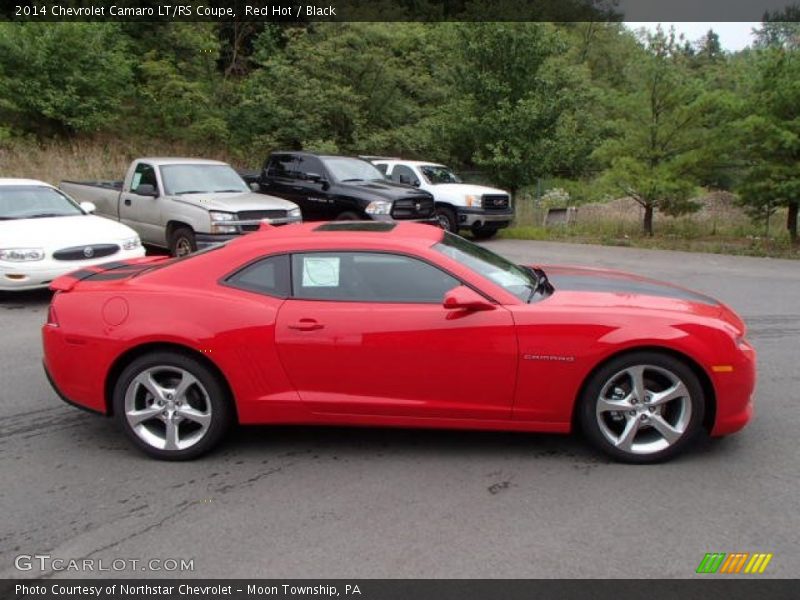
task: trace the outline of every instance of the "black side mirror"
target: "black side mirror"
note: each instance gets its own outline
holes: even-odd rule
[[[158,193],[157,189],[151,184],[141,184],[134,190],[131,192],[140,196],[153,197],[157,197]]]
[[[327,179],[323,175],[316,173],[311,172],[306,174],[306,179],[315,183],[318,183],[322,185],[322,189],[328,189],[329,183]]]
[[[421,184],[421,183],[418,179],[414,179],[411,184],[415,187],[419,187]]]

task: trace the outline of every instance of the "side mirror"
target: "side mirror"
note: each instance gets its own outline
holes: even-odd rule
[[[479,294],[466,286],[462,285],[448,291],[445,295],[443,301],[443,308],[450,310],[454,310],[458,309],[470,311],[486,311],[495,309],[495,305]]]
[[[153,197],[157,197],[158,193],[155,187],[151,184],[141,184],[134,190],[131,192],[140,196]]]
[[[80,208],[86,213],[91,214],[95,212],[96,210],[96,205],[92,202],[87,202],[89,201],[85,202],[81,202],[80,204]]]
[[[421,184],[421,183],[418,179],[414,179],[411,184],[415,187],[419,187]]]
[[[323,183],[326,181],[324,177],[320,174],[311,172],[306,174],[307,179],[316,183]]]
[[[256,182],[251,182],[249,185],[250,190],[254,192],[259,192],[260,190],[260,184]]]

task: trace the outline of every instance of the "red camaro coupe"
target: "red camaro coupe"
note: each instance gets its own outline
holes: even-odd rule
[[[457,236],[428,225],[378,222],[334,222],[271,227],[185,258],[143,258],[95,266],[57,279],[43,338],[45,371],[58,394],[67,402],[116,418],[132,441],[147,454],[162,459],[192,459],[215,446],[231,424],[281,423],[567,432],[578,429],[597,447],[619,460],[644,464],[675,456],[702,429],[717,437],[740,430],[751,418],[756,355],[744,337],[744,323],[730,309],[712,298],[668,284],[619,272],[573,267],[521,266]]]

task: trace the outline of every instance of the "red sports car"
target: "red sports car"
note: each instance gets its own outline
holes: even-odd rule
[[[745,325],[728,307],[711,298],[673,285],[618,272],[574,267],[519,266],[469,241],[426,224],[373,222],[334,222],[272,227],[182,259],[142,258],[92,267],[58,279],[43,336],[45,369],[57,393],[67,402],[116,418],[136,446],[157,459],[192,459],[214,447],[231,424],[282,423],[568,432],[578,429],[597,447],[619,460],[645,464],[675,456],[702,429],[717,437],[740,430],[751,418],[756,354],[744,338]]]

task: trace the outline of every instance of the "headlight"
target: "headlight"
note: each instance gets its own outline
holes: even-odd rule
[[[374,201],[369,204],[365,210],[366,213],[372,215],[388,215],[391,213],[392,203],[385,201]]]
[[[138,236],[134,237],[128,238],[122,241],[122,246],[123,250],[133,250],[141,246],[140,238]]]
[[[44,250],[40,248],[7,248],[5,249],[0,249],[0,260],[12,262],[26,262],[43,260],[45,256]]]
[[[234,220],[235,216],[234,213],[215,211],[210,211],[209,214],[212,222],[230,221]]]
[[[288,218],[293,219],[301,219],[302,217],[301,209],[299,208],[293,208],[288,211],[287,216]]]
[[[465,207],[481,207],[482,203],[481,202],[481,195],[465,195]]]
[[[238,226],[234,225],[227,225],[223,223],[227,222],[234,221],[236,217],[234,213],[215,211],[208,211],[211,219],[211,234],[234,234],[238,233]]]

